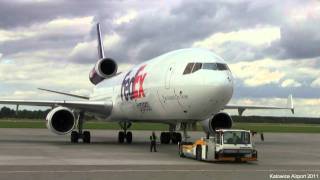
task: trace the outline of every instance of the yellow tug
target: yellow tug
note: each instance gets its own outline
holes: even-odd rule
[[[193,143],[183,142],[179,143],[179,153],[180,157],[187,157],[202,161],[235,161],[242,162],[253,161],[257,161],[257,150],[255,150],[252,140],[252,133],[248,130],[226,129],[219,129],[215,131],[214,136],[210,136],[209,138],[203,137],[197,140]]]

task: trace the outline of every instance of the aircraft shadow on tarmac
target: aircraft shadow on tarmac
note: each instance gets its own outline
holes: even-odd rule
[[[0,138],[0,144],[3,143],[26,143],[43,144],[47,144],[66,145],[111,145],[128,146],[132,145],[137,146],[135,145],[145,146],[149,146],[150,144],[150,142],[146,141],[135,141],[130,144],[124,143],[121,144],[117,142],[116,138],[106,137],[99,137],[93,138],[90,144],[83,143],[81,140],[77,143],[72,143],[66,139],[53,139],[49,137],[45,141],[43,137],[27,137],[29,136],[21,137],[13,139],[11,138],[6,139],[4,138]],[[166,145],[160,145],[163,146],[168,146],[172,145],[173,146],[177,146],[174,144],[170,144]]]
[[[91,145],[92,147],[99,146],[105,146],[106,148],[109,146],[116,146],[125,148],[129,148],[130,146],[136,150],[136,151],[149,152],[149,148],[150,142],[146,141],[139,141],[133,142],[130,144],[125,143],[121,144],[120,144],[112,137],[96,137],[92,139],[93,141],[89,144],[84,143],[80,141],[79,143],[70,143],[69,141],[61,139],[53,139],[48,137],[45,141],[43,138],[45,137],[30,137],[26,136],[23,138],[24,137],[19,137],[19,139],[3,139],[5,138],[0,139],[0,145],[3,144],[7,143],[12,144],[31,144],[36,145],[36,144],[45,146],[46,145],[50,145],[64,147],[81,147],[81,146],[90,148]],[[158,145],[159,151],[162,155],[166,154],[171,157],[173,154],[177,146],[176,144],[160,144],[162,145]],[[201,161],[201,163],[208,164],[208,165],[212,164],[216,164],[227,165],[225,164],[241,165],[245,164],[246,166],[249,165],[258,165],[258,162],[232,162],[228,161],[222,162],[215,162]],[[190,160],[191,162],[196,161],[196,160],[189,158],[182,158],[184,160]],[[176,156],[173,156],[179,159],[180,159],[180,157]]]

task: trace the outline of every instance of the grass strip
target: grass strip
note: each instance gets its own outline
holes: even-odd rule
[[[291,124],[269,123],[234,123],[233,128],[236,129],[248,129],[253,131],[262,132],[268,132],[289,133],[320,133],[320,124]],[[0,120],[0,128],[46,128],[45,121],[35,120]],[[89,121],[84,124],[84,129],[103,129],[116,130],[120,129],[118,123],[112,122]],[[130,129],[133,130],[149,130],[166,131],[168,130],[168,126],[164,124],[152,123],[134,123]],[[201,131],[203,129],[198,125],[197,130]]]

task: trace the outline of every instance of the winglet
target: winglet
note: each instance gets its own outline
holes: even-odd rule
[[[288,97],[287,101],[287,105],[288,109],[292,110],[291,111],[293,115],[294,113],[294,111],[293,98],[291,93]]]
[[[101,36],[101,32],[100,23],[97,23],[97,32],[98,48],[98,54],[100,59],[103,59],[105,57],[104,54],[104,48]]]

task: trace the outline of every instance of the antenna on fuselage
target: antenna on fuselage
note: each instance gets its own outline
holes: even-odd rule
[[[98,39],[97,37],[98,43],[98,51],[99,59],[103,59],[105,57],[104,54],[104,48],[103,43],[101,37],[101,32],[100,23],[97,23],[97,35]]]

